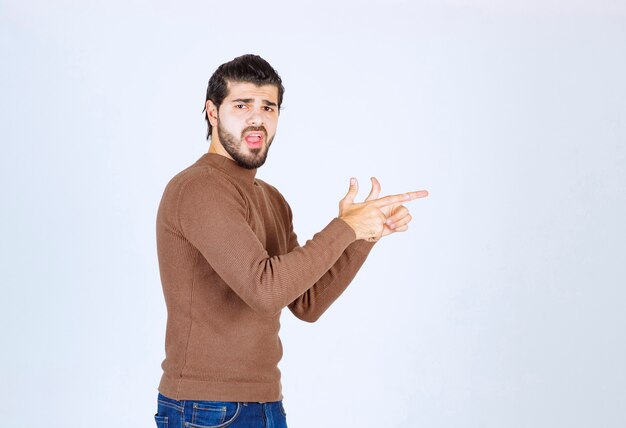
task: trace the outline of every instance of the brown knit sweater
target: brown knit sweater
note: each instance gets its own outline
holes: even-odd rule
[[[160,272],[168,314],[165,345],[166,357],[162,364],[164,372],[159,387],[161,393],[176,400],[247,401],[264,402],[282,400],[278,363],[282,355],[282,345],[278,336],[281,309],[287,306],[299,319],[314,322],[346,288],[366,258],[373,244],[356,239],[353,230],[342,220],[334,219],[303,246],[299,245],[292,227],[292,215],[288,204],[276,189],[255,177],[256,171],[242,168],[225,156],[207,153],[194,164],[174,177],[165,189],[157,216],[157,241]]]

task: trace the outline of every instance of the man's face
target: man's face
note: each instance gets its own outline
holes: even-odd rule
[[[212,141],[217,152],[232,159],[242,167],[250,169],[257,168],[264,164],[269,148],[275,136],[278,119],[278,88],[273,85],[256,86],[252,83],[246,83],[228,82],[228,94],[217,110],[211,101],[207,101],[207,111],[214,129]]]

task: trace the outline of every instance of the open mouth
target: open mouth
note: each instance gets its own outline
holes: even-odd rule
[[[248,147],[252,149],[254,148],[258,148],[262,147],[264,140],[264,134],[261,132],[250,132],[244,136],[244,139]]]

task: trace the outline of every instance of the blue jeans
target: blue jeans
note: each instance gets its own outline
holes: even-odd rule
[[[285,412],[281,401],[264,403],[244,402],[230,402],[187,400],[180,401],[171,399],[159,393],[158,398],[158,409],[155,419],[158,428],[223,428],[227,427],[234,428],[287,428]]]

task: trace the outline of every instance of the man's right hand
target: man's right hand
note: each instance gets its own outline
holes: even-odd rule
[[[370,241],[377,241],[383,234],[387,218],[385,214],[386,208],[395,205],[429,195],[427,191],[419,191],[387,196],[382,198],[377,198],[379,190],[375,189],[375,184],[373,179],[372,191],[366,200],[361,203],[355,203],[354,200],[358,192],[358,183],[355,178],[351,178],[349,190],[345,197],[339,202],[339,218],[345,221],[354,231],[356,235],[356,239],[364,239]]]

